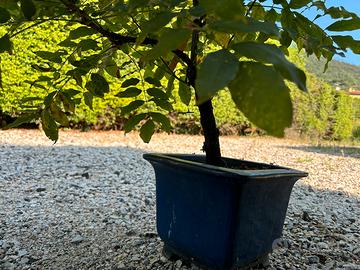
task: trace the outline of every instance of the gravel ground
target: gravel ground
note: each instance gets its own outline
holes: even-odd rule
[[[198,269],[194,266],[185,265],[180,261],[170,262],[161,255],[162,244],[155,232],[155,191],[154,174],[150,165],[141,158],[143,151],[199,153],[203,138],[195,136],[157,134],[149,145],[142,143],[134,133],[126,136],[119,132],[62,132],[60,141],[54,145],[36,130],[0,131],[0,269],[109,269],[126,270],[149,269]],[[269,269],[360,269],[360,147],[313,147],[297,141],[260,138],[223,137],[221,142],[224,156],[278,164],[291,167],[309,172],[309,177],[297,183],[292,194],[285,225],[283,239],[271,256]]]

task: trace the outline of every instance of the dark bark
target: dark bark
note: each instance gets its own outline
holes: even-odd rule
[[[220,143],[219,140],[219,131],[216,126],[216,122],[213,111],[212,101],[208,100],[198,106],[200,113],[200,120],[203,131],[204,139],[203,151],[205,151],[206,155],[206,163],[209,164],[223,167],[224,163],[221,157]],[[192,64],[188,65],[188,69],[187,76],[189,85],[191,85],[195,89],[197,57],[197,53],[199,40],[199,30],[193,30],[191,48],[191,54],[190,59]],[[201,18],[193,20],[195,25],[199,26],[203,26],[204,24]],[[194,6],[198,5],[198,1],[194,0]]]

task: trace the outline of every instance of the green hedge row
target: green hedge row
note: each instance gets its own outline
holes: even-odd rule
[[[55,22],[49,22],[36,27],[36,35],[29,32],[24,32],[17,36],[15,43],[15,55],[3,55],[0,64],[2,80],[2,86],[0,90],[0,111],[10,114],[15,115],[22,110],[21,103],[24,98],[37,96],[45,97],[51,90],[44,87],[30,86],[29,82],[37,79],[36,70],[30,65],[40,59],[33,53],[39,50],[58,49],[57,44],[66,38],[67,34],[63,30],[65,25]],[[304,94],[297,90],[292,91],[293,95],[295,113],[294,118],[294,128],[303,134],[313,137],[341,140],[350,138],[354,128],[354,136],[360,133],[354,126],[356,122],[356,114],[360,114],[360,105],[353,105],[350,97],[342,93],[336,92],[327,84],[319,80],[313,74],[308,74],[309,94]],[[89,126],[105,129],[121,128],[124,122],[124,118],[120,114],[119,108],[129,103],[132,99],[120,99],[114,95],[119,92],[121,81],[112,79],[111,90],[103,99],[95,98],[92,111],[83,102],[77,109],[71,120],[73,126],[85,128]],[[215,115],[222,134],[237,134],[252,133],[256,131],[255,127],[235,108],[228,91],[222,91],[214,100]],[[199,113],[193,101],[189,106],[185,106],[177,96],[176,101],[173,105],[175,110],[169,115],[173,120],[175,132],[182,133],[200,133]],[[291,51],[290,59],[298,64],[301,68],[305,68],[304,56],[295,51]],[[7,30],[0,28],[0,37]],[[80,90],[74,83],[70,88]]]

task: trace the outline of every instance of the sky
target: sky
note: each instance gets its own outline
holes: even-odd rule
[[[326,7],[335,6],[343,6],[347,10],[357,14],[360,18],[360,0],[326,0]],[[360,55],[353,54],[350,49],[345,58],[340,56],[335,56],[334,59],[353,64],[360,65]],[[351,35],[355,40],[360,40],[360,29],[355,31],[343,32],[329,32],[329,34],[340,35]],[[330,25],[334,20],[329,17],[331,16],[326,16],[316,20],[317,24],[321,26],[323,29]],[[304,13],[303,15],[311,19],[315,17],[317,13],[316,8],[312,8],[312,9]]]
[[[326,0],[325,3],[327,7],[336,6],[334,7],[343,6],[347,10],[351,12],[356,13],[360,18],[360,0]],[[335,56],[334,59],[345,62],[360,66],[360,55],[356,55],[349,50],[348,51],[345,58],[340,56]],[[325,16],[316,20],[317,24],[324,29],[335,21],[329,16]],[[327,32],[331,35],[351,35],[355,40],[360,40],[360,30],[355,31],[345,32]],[[314,7],[302,14],[312,20],[318,14],[323,11],[318,11],[316,7]],[[273,1],[268,0],[263,3],[270,3]]]

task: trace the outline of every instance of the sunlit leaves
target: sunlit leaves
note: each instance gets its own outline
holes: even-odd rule
[[[143,24],[142,28],[144,32],[149,33],[153,33],[158,31],[169,23],[170,21],[176,14],[173,13],[168,11],[161,11],[163,12],[154,13],[152,18],[150,20]]]
[[[196,82],[196,89],[198,97],[198,103],[201,103],[207,100],[216,94],[217,91],[222,89],[228,85],[228,83],[234,79],[237,73],[238,69],[238,61],[235,56],[226,50],[221,50],[216,52],[208,54],[203,63],[199,67],[198,76]]]
[[[233,45],[232,47],[239,55],[247,57],[263,63],[269,63],[273,64],[276,69],[280,72],[283,77],[295,83],[302,90],[306,91],[306,76],[304,72],[298,68],[292,63],[288,61],[282,51],[277,47],[275,45],[258,43],[254,42],[242,42]]]
[[[292,120],[292,105],[289,90],[280,75],[271,67],[252,62],[244,62],[240,64],[237,77],[228,85],[233,99],[238,108],[239,108],[250,121],[260,128],[264,129],[268,134],[276,136],[284,136],[284,129],[291,126]]]

